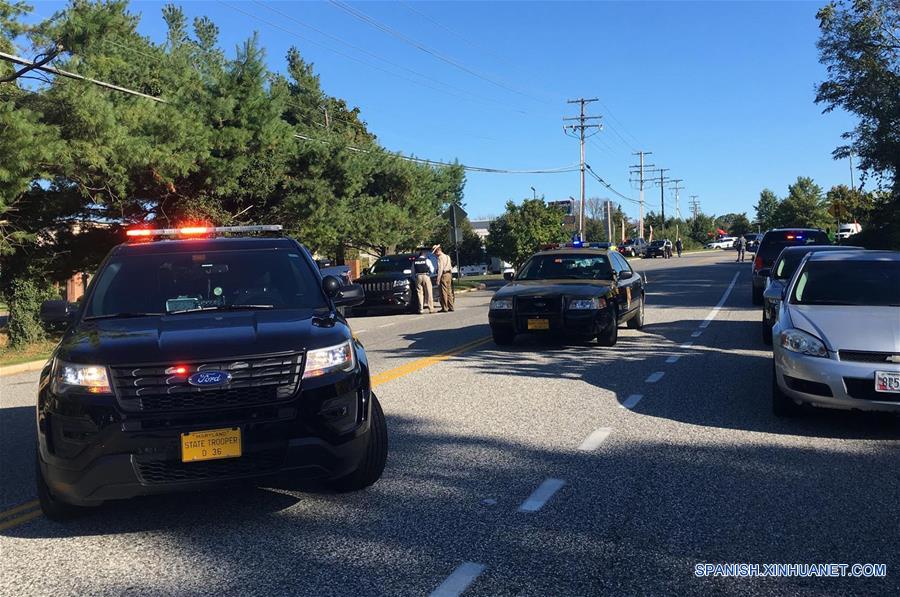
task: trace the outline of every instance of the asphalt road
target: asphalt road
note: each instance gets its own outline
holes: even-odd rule
[[[109,504],[65,526],[27,515],[33,495],[33,401],[36,373],[0,378],[0,595],[116,594],[369,595],[465,595],[742,594],[900,594],[900,474],[900,425],[891,417],[825,412],[787,421],[774,418],[770,409],[771,357],[759,337],[759,311],[750,305],[749,264],[733,264],[733,253],[716,251],[677,259],[633,262],[647,277],[650,292],[644,331],[620,330],[618,346],[563,345],[524,338],[501,350],[486,340],[488,291],[461,295],[452,314],[377,316],[351,319],[354,331],[366,345],[389,425],[391,452],[383,479],[369,490],[350,495],[262,488],[148,498]],[[697,578],[694,566],[703,563],[874,563],[887,565],[885,578]]]

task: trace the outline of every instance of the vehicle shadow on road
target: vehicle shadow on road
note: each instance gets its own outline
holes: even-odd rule
[[[623,441],[613,436],[596,452],[541,448],[537,443],[439,430],[432,420],[394,415],[389,421],[392,449],[384,479],[368,490],[352,494],[301,493],[260,489],[225,489],[215,492],[146,498],[105,505],[66,525],[41,519],[3,531],[0,536],[42,542],[41,554],[50,561],[64,559],[68,582],[102,593],[145,592],[183,594],[212,591],[247,594],[420,594],[429,592],[462,561],[488,562],[490,571],[472,587],[477,594],[622,594],[622,587],[639,587],[642,594],[707,594],[711,591],[824,591],[826,586],[805,580],[698,580],[691,575],[696,562],[879,561],[894,569],[900,564],[896,550],[872,550],[893,540],[900,518],[900,487],[888,472],[895,468],[896,452],[816,449],[800,445],[711,445],[650,439]],[[539,513],[517,512],[519,504],[548,476],[567,483]],[[826,591],[883,592],[883,580],[829,579]],[[18,562],[20,567],[42,565],[36,562]]]

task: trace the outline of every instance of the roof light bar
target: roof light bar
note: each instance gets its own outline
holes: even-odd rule
[[[283,229],[282,225],[249,225],[247,226],[238,226],[204,227],[194,226],[178,228],[152,229],[140,228],[127,230],[125,234],[129,237],[150,237],[173,236],[184,236],[210,234],[239,233],[266,232],[281,232]]]

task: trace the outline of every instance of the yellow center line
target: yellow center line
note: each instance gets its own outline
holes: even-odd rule
[[[447,360],[457,355],[482,345],[492,339],[488,336],[464,344],[444,352],[418,359],[376,375],[371,378],[371,387],[375,387]],[[34,510],[0,523],[0,531],[17,526],[41,516],[41,510]],[[40,503],[36,500],[32,500],[0,513],[0,520],[18,513],[36,507]]]
[[[41,510],[34,510],[0,524],[0,531],[2,531],[19,525],[41,516],[42,514]]]
[[[39,504],[38,500],[32,500],[21,504],[4,511],[0,512],[0,519],[5,519],[24,510],[29,510],[35,507]]]
[[[486,343],[491,340],[491,337],[484,337],[459,346],[448,351],[415,360],[390,370],[372,376],[370,385],[374,388],[380,385],[447,360],[457,355],[472,349]]]

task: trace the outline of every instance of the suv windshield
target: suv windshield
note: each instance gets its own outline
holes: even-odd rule
[[[900,306],[900,262],[894,261],[810,261],[802,270],[795,284],[791,302],[795,304],[808,305],[895,306]]]
[[[517,280],[568,279],[584,279],[588,280],[603,279],[610,279],[612,271],[608,258],[603,255],[576,255],[559,254],[534,256],[523,266]]]
[[[411,273],[414,257],[406,256],[391,256],[381,258],[373,264],[370,270],[372,274],[393,273],[405,273],[408,269]]]
[[[300,254],[282,249],[253,249],[255,250],[189,251],[175,253],[119,256],[110,260],[100,273],[85,312],[85,319],[119,316],[186,312],[209,309],[300,309],[327,307],[316,277]]]
[[[758,255],[764,262],[771,263],[781,252],[786,246],[826,245],[830,245],[831,243],[828,237],[823,231],[815,230],[798,230],[796,231],[770,231],[765,234],[760,244]]]

